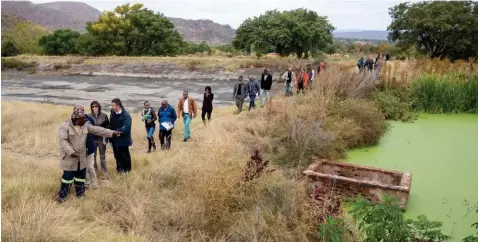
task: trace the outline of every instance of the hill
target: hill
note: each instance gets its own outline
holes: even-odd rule
[[[50,29],[66,28],[70,28],[81,32],[85,32],[86,21],[96,21],[101,13],[99,10],[87,4],[79,2],[65,1],[37,4],[27,1],[1,1],[2,13],[2,32],[15,24],[19,19],[23,19]],[[231,42],[235,34],[235,30],[228,25],[222,25],[209,20],[192,20],[177,18],[168,18],[175,26],[178,31],[186,41],[198,42],[205,41],[214,44],[222,44]]]
[[[386,31],[376,30],[359,30],[355,31],[347,30],[338,30],[333,33],[333,34],[335,38],[357,39],[370,40],[387,40],[388,32]]]

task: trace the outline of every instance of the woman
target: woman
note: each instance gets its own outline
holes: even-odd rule
[[[177,118],[176,112],[174,108],[170,105],[168,103],[166,100],[163,100],[159,109],[158,114],[159,118],[158,121],[160,125],[160,137],[161,149],[169,149],[171,144],[171,141],[172,131],[174,127],[174,124]]]
[[[99,174],[98,170],[97,159],[97,153],[99,152],[101,168],[101,171],[107,182],[109,180],[109,176],[107,171],[106,162],[106,155],[105,157],[106,149],[106,139],[100,136],[96,136],[94,141],[96,146],[94,153],[94,168],[97,174]],[[109,128],[109,120],[107,114],[102,112],[100,103],[97,101],[93,101],[90,105],[91,114],[88,116],[93,120],[92,125],[97,126],[104,128]]]
[[[207,113],[207,117],[209,123],[210,122],[212,110],[213,110],[213,106],[212,103],[214,98],[214,94],[211,92],[211,88],[210,86],[206,86],[203,100],[202,111],[202,115],[201,115],[204,125],[207,125],[205,117]]]
[[[304,88],[307,87],[308,83],[309,77],[304,68],[302,68],[297,77],[296,81],[297,89],[297,93],[300,93],[301,90],[303,94],[304,92]]]
[[[145,124],[148,142],[148,151],[146,152],[150,153],[151,152],[151,148],[153,148],[153,150],[156,150],[156,146],[154,140],[154,136],[153,136],[155,131],[156,125],[155,121],[157,120],[157,116],[155,112],[151,107],[149,101],[145,101],[144,104],[144,109],[143,109],[141,114],[142,118],[142,120]]]

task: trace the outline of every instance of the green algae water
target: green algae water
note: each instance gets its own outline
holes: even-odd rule
[[[412,184],[406,213],[406,217],[415,217],[420,214],[424,214],[431,220],[441,221],[443,225],[443,232],[454,237],[451,241],[461,241],[464,237],[477,233],[471,224],[478,221],[475,207],[478,202],[478,115],[455,114],[451,115],[439,115],[423,114],[413,123],[391,122],[390,130],[386,133],[377,146],[349,151],[347,161],[352,163],[402,171],[412,172]]]

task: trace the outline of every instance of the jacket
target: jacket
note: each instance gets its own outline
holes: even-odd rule
[[[303,84],[305,88],[308,84],[309,77],[307,73],[305,72],[299,72],[299,74],[297,76],[296,81],[296,85],[300,84],[299,83],[299,80],[302,73],[304,76]]]
[[[247,85],[247,89],[248,95],[260,95],[260,89],[261,89],[258,81],[256,80],[250,80]]]
[[[286,81],[285,83],[287,84],[288,80],[288,74],[289,72],[288,71],[286,72],[282,75],[282,79]],[[292,83],[292,81],[296,79],[296,75],[292,70],[291,72],[291,80],[288,82]]]
[[[192,114],[194,114],[194,117],[196,117],[198,113],[197,110],[197,106],[195,101],[192,97],[188,97],[188,108],[190,117],[193,118]],[[178,117],[182,117],[183,115],[183,111],[185,99],[183,97],[179,100],[177,114]]]
[[[145,124],[145,127],[152,127],[156,125],[155,122],[157,120],[157,116],[156,113],[153,108],[151,108],[148,110],[143,109],[141,113],[142,120]],[[151,121],[151,123],[148,123],[147,120]],[[145,115],[147,119],[145,121]]]
[[[106,113],[99,111],[101,112],[97,115],[91,113],[89,116],[93,121],[94,122],[89,121],[95,126],[99,126],[105,128],[109,128],[109,121],[108,117]],[[103,137],[99,136],[95,136],[95,140],[98,142],[102,142],[103,141]]]
[[[70,119],[62,124],[58,131],[58,137],[60,160],[60,169],[67,171],[77,171],[78,167],[78,161],[80,164],[80,169],[84,169],[87,163],[86,154],[86,142],[88,134],[92,134],[97,136],[112,137],[114,131],[95,126],[87,122],[80,129],[79,134],[75,129],[74,125]],[[72,153],[76,153],[79,157],[71,157]]]
[[[95,140],[96,136],[91,134],[88,134],[87,137],[86,145],[87,151],[86,151],[88,156],[89,155],[95,153],[96,149],[96,145]],[[88,116],[87,115],[88,122],[92,125],[94,125],[94,121],[92,117]],[[102,138],[101,135],[100,138]]]
[[[168,104],[168,107],[165,109],[161,107],[158,110],[158,121],[160,125],[160,130],[166,130],[161,124],[161,123],[166,122],[170,122],[174,125],[175,122],[177,118],[176,112],[174,109],[174,107]]]
[[[116,114],[112,109],[111,113],[110,118],[110,128],[113,130],[121,132],[120,136],[114,136],[111,140],[113,145],[119,147],[125,147],[130,146],[132,145],[131,128],[132,124],[132,120],[130,114],[123,108],[120,114]]]
[[[241,88],[241,92],[239,96],[238,94],[239,88],[239,82],[237,82],[234,87],[233,92],[233,99],[242,99],[242,100],[246,98],[248,94],[247,93],[247,87],[248,83],[242,82]]]
[[[209,111],[209,112],[213,110],[213,106],[212,103],[214,98],[214,94],[212,93],[210,93],[210,95],[206,97],[206,94],[204,94],[203,101],[202,110],[205,111]]]
[[[261,89],[268,90],[270,90],[272,85],[272,75],[268,74],[267,75],[263,74],[262,73],[261,81],[260,86],[261,84]]]

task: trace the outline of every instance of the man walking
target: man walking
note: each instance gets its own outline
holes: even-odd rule
[[[268,102],[268,99],[271,88],[272,82],[272,75],[269,74],[267,69],[264,69],[264,71],[261,77],[261,92],[263,92],[259,95],[260,97],[260,105],[262,108],[264,104]],[[263,100],[265,97],[265,102],[263,102]]]
[[[253,108],[255,108],[255,101],[256,95],[260,94],[260,86],[257,80],[253,79],[252,76],[249,76],[249,81],[247,85],[247,89],[248,95],[250,99],[249,111]]]
[[[61,186],[56,200],[61,203],[65,201],[72,185],[74,183],[75,191],[78,198],[84,196],[85,190],[85,184],[87,156],[86,144],[87,134],[91,134],[99,136],[110,137],[121,134],[119,132],[106,129],[92,125],[86,122],[87,120],[86,115],[84,111],[84,107],[80,105],[75,105],[72,113],[70,119],[65,121],[58,131],[58,139],[60,155],[60,167],[63,171]]]
[[[161,106],[158,111],[158,121],[160,125],[160,132],[159,136],[161,147],[161,149],[169,149],[171,144],[171,141],[172,131],[174,127],[174,124],[177,118],[176,112],[172,106],[168,104],[167,100],[163,100],[161,103]]]
[[[315,76],[315,72],[312,68],[310,64],[308,64],[307,67],[307,73],[309,78],[307,87],[308,89],[312,89],[312,82]]]
[[[109,176],[107,171],[106,160],[105,153],[106,155],[106,138],[99,136],[95,136],[95,143],[96,147],[94,157],[94,168],[97,176],[99,173],[97,162],[97,153],[99,152],[100,159],[101,171],[107,182],[109,180]],[[109,128],[109,121],[108,117],[106,113],[102,112],[100,103],[97,101],[93,101],[90,105],[91,113],[89,116],[93,119],[92,125],[105,128]]]
[[[195,118],[197,115],[197,107],[195,101],[192,97],[188,97],[188,93],[187,91],[183,91],[183,97],[179,100],[178,109],[178,117],[183,117],[184,125],[184,142],[188,141],[190,138],[190,124],[191,120]]]
[[[247,84],[243,83],[243,76],[239,76],[239,81],[235,84],[233,92],[233,99],[235,99],[236,106],[238,107],[238,113],[242,112],[243,105],[244,101],[247,96]]]
[[[130,114],[125,110],[121,101],[119,98],[114,98],[112,101],[112,108],[110,118],[110,129],[121,132],[121,134],[117,135],[112,138],[112,143],[114,156],[116,160],[117,168],[118,173],[126,173],[131,171],[132,167],[131,162],[131,158],[129,148],[132,144],[131,130],[132,120]]]
[[[286,72],[282,75],[282,79],[285,80],[285,95],[287,96],[291,96],[292,94],[292,80],[294,80],[296,79],[296,75],[295,74],[292,70],[292,68],[289,68],[288,72]]]

